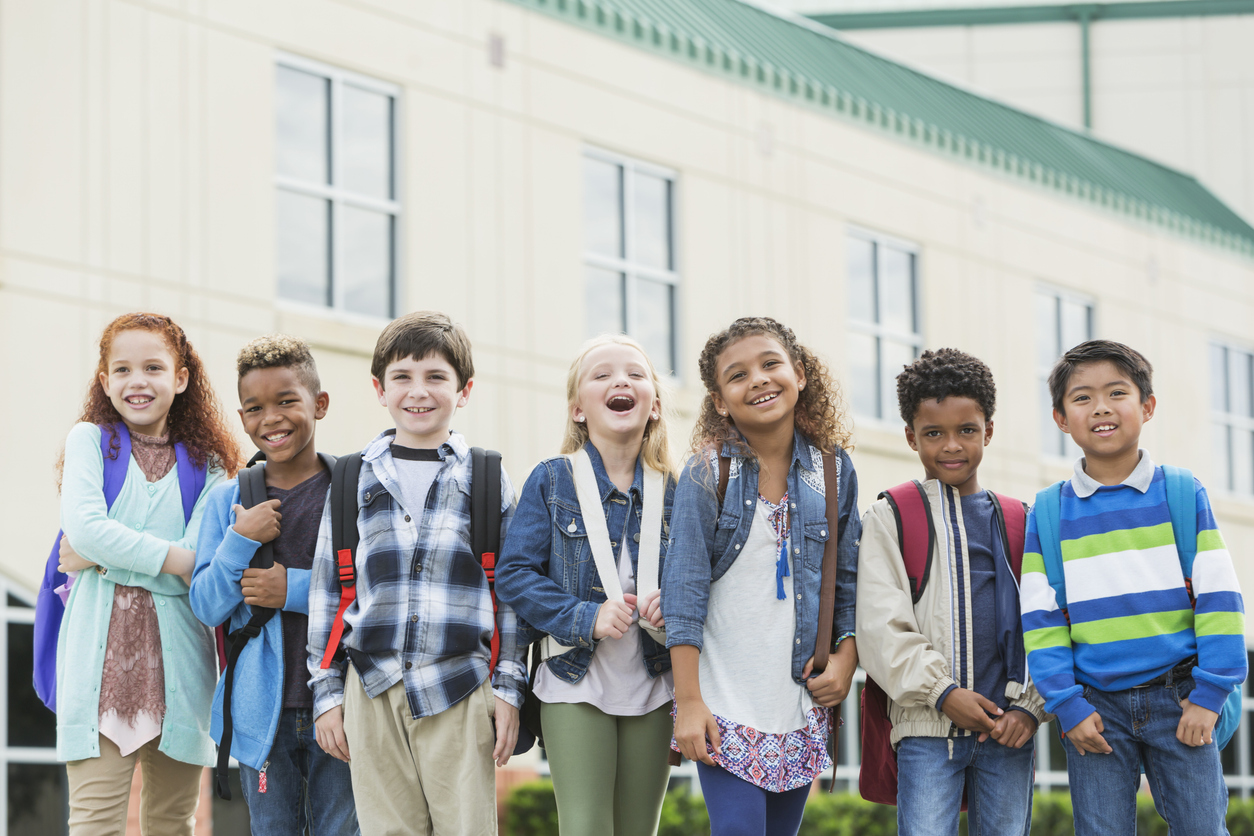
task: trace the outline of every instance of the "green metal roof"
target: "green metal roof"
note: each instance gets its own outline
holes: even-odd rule
[[[1087,135],[947,83],[846,42],[833,31],[802,17],[773,12],[739,0],[508,0],[515,3],[783,98],[885,131],[946,156],[980,166],[1254,257],[1254,229],[1193,177]]]

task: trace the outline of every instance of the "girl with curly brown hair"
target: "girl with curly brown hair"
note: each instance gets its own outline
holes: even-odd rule
[[[59,630],[57,666],[57,756],[67,762],[71,835],[123,833],[136,761],[144,769],[140,816],[145,832],[191,835],[202,769],[214,761],[208,723],[217,671],[213,633],[196,619],[189,605],[188,588],[204,495],[238,467],[239,450],[226,426],[200,360],[181,328],[166,316],[132,312],[112,321],[101,336],[98,365],[80,421],[68,435],[61,464],[61,571],[76,573]],[[111,504],[105,499],[104,459],[127,455],[126,477]],[[192,482],[204,482],[187,517],[180,478],[198,472]]]
[[[858,539],[857,485],[836,387],[823,363],[786,326],[766,317],[742,318],[708,340],[698,362],[707,391],[693,437],[693,456],[681,474],[676,492],[661,598],[675,681],[675,748],[697,762],[713,835],[796,836],[811,783],[831,762],[828,751],[830,711],[847,696],[858,657],[853,633]],[[814,673],[823,550],[829,537],[838,537],[838,566],[831,661],[822,673]],[[835,466],[840,521],[826,519],[824,466]],[[726,486],[720,491],[720,458],[725,460]]]

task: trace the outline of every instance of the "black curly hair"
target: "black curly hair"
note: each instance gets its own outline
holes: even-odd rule
[[[954,348],[942,348],[934,351],[926,350],[897,376],[897,389],[900,414],[906,424],[911,425],[921,402],[932,399],[941,400],[949,396],[969,397],[978,404],[986,420],[992,419],[995,409],[996,389],[991,371],[985,363],[973,356]]]

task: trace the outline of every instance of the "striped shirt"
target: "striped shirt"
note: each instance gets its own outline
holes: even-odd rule
[[[390,448],[393,430],[380,435],[365,448],[358,487],[357,599],[345,610],[343,645],[369,697],[374,698],[402,679],[413,718],[436,715],[465,698],[488,677],[494,614],[486,576],[470,550],[471,454],[463,437],[454,431],[438,450],[443,465],[426,495],[423,509],[407,509]],[[344,669],[338,664],[324,671],[320,665],[341,596],[332,547],[328,497],[313,564],[309,600],[309,665],[316,717],[343,701]],[[500,635],[500,656],[493,680],[495,695],[517,707],[521,706],[526,675],[517,619],[513,609],[502,603],[494,619]],[[514,512],[513,488],[502,469],[502,540]]]
[[[1197,606],[1191,606],[1170,519],[1165,476],[1144,451],[1136,469],[1121,485],[1098,485],[1077,462],[1075,476],[1061,487],[1059,532],[1068,612],[1061,610],[1045,569],[1035,513],[1029,516],[1021,588],[1024,634],[1031,676],[1045,700],[1046,710],[1055,713],[1068,731],[1095,711],[1083,695],[1083,684],[1108,692],[1127,689],[1153,679],[1196,654],[1192,702],[1218,713],[1230,692],[1244,680],[1247,668],[1242,598],[1227,547],[1218,529],[1204,487],[1196,482],[1197,550],[1191,579]]]

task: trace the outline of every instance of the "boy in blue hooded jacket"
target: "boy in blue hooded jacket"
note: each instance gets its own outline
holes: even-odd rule
[[[330,397],[322,391],[313,357],[305,341],[282,335],[256,338],[242,349],[237,360],[240,413],[246,433],[265,457],[266,500],[246,510],[241,506],[238,479],[222,484],[209,495],[200,535],[190,595],[193,612],[208,625],[226,623],[229,634],[248,624],[255,605],[279,610],[240,651],[233,676],[231,753],[238,761],[253,834],[357,834],[358,830],[348,764],[325,752],[316,744],[307,658],[308,596],[313,556],[330,481],[329,460],[318,455],[314,442],[315,423],[325,416]],[[217,684],[210,733],[222,745],[225,677]],[[272,543],[275,564],[269,569],[249,568],[255,553],[264,543]]]

